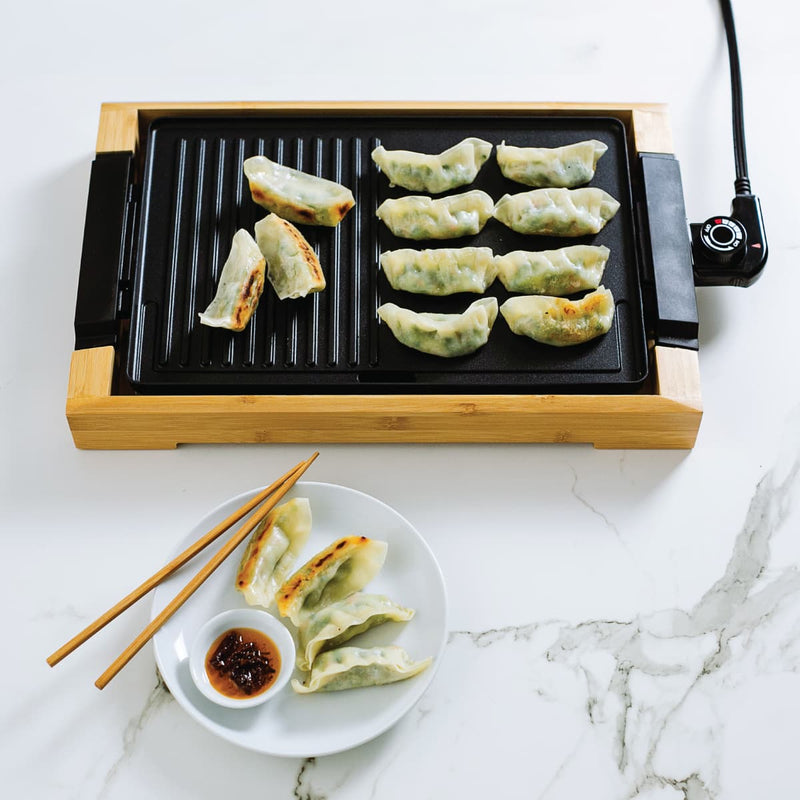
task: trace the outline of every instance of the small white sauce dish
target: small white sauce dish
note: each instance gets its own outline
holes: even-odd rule
[[[192,678],[199,691],[210,700],[222,706],[230,708],[249,708],[264,703],[280,692],[288,683],[293,671],[296,654],[294,640],[288,629],[277,619],[267,612],[253,608],[242,608],[228,610],[217,615],[204,624],[194,638],[189,655],[189,665]],[[205,663],[209,650],[217,639],[228,630],[237,628],[250,628],[262,632],[274,642],[280,655],[280,666],[277,675],[269,688],[262,692],[249,697],[235,698],[224,695],[213,686],[206,671]]]

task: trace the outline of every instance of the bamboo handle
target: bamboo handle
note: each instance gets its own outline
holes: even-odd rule
[[[262,508],[258,510],[208,562],[131,643],[94,683],[99,689],[103,689],[131,659],[149,640],[162,625],[170,618],[251,532],[285,495],[316,458],[319,452],[315,452],[311,457],[289,473],[275,493]]]

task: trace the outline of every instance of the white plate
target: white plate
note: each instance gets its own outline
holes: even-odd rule
[[[407,623],[386,623],[353,640],[366,646],[395,643],[405,648],[415,661],[433,655],[434,663],[418,676],[391,685],[300,696],[288,688],[265,705],[249,709],[224,709],[204,697],[194,685],[189,670],[188,651],[195,634],[206,621],[223,610],[247,606],[233,585],[244,544],[231,555],[154,637],[155,658],[164,681],[179,704],[208,730],[235,744],[270,755],[292,757],[322,756],[355,747],[386,731],[414,706],[433,678],[446,642],[446,597],[442,573],[427,544],[413,526],[392,508],[364,493],[332,484],[299,482],[286,497],[309,497],[313,522],[310,537],[297,562],[297,567],[341,536],[364,535],[389,542],[385,566],[364,591],[386,594],[398,603],[416,609],[415,617]],[[220,545],[215,543],[155,589],[152,616],[157,615]],[[175,551],[180,552],[254,495],[257,488],[221,504],[189,532]]]

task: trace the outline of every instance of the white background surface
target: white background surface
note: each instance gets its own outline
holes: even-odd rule
[[[699,289],[704,420],[693,452],[601,452],[586,446],[323,446],[309,479],[341,483],[374,495],[403,513],[429,542],[444,571],[451,603],[449,644],[436,679],[416,709],[388,734],[347,754],[314,760],[271,759],[222,743],[191,720],[160,687],[148,647],[101,694],[92,682],[147,621],[147,603],[134,608],[52,671],[44,658],[161,564],[183,534],[219,502],[278,475],[314,449],[306,446],[191,446],[165,452],[83,452],[74,448],[64,415],[74,304],[89,174],[102,100],[370,100],[649,101],[669,103],[690,220],[727,211],[733,191],[728,70],[722,23],[715,0],[475,3],[179,2],[144,0],[134,5],[18,3],[4,9],[0,51],[0,160],[0,274],[2,294],[0,376],[0,591],[5,647],[0,663],[0,773],[4,796],[39,798],[216,798],[234,782],[240,795],[332,799],[501,795],[513,798],[716,798],[789,797],[795,792],[800,688],[797,468],[800,439],[796,308],[799,237],[795,141],[800,122],[796,44],[798,12],[780,0],[737,3],[751,180],[763,203],[771,252],[764,278],[751,289]]]

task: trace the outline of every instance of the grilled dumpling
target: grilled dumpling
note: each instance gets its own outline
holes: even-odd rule
[[[296,693],[310,693],[320,691],[337,691],[362,687],[382,685],[407,679],[420,673],[432,663],[431,657],[415,662],[400,646],[390,646],[370,648],[343,647],[322,653],[313,663],[310,676],[304,684],[294,678],[291,685]]]
[[[381,267],[393,289],[416,293],[438,296],[467,292],[482,294],[495,279],[497,271],[491,249],[484,247],[465,247],[461,248],[445,248],[424,250],[402,249],[382,253],[380,257]]]
[[[589,140],[554,148],[528,147],[517,147],[503,143],[497,147],[497,162],[504,176],[514,181],[535,187],[558,187],[573,188],[587,183],[593,178],[598,160],[608,149],[607,145],[597,140]]]
[[[373,150],[372,159],[388,177],[392,187],[396,185],[411,190],[438,193],[469,184],[474,181],[479,171],[491,154],[492,144],[478,138],[470,137],[436,155],[400,150],[387,151],[382,145]]]
[[[496,298],[488,297],[474,301],[462,314],[447,314],[411,311],[389,302],[378,307],[378,313],[400,343],[415,350],[442,357],[455,357],[469,354],[486,344],[497,315],[498,305]]]
[[[536,189],[531,191],[502,197],[494,209],[494,217],[517,233],[564,236],[578,236],[598,233],[616,213],[620,206],[619,202],[602,189],[590,187],[575,189],[558,188]]]
[[[200,322],[205,326],[226,328],[235,331],[240,331],[244,329],[255,311],[264,286],[265,276],[265,259],[254,239],[246,230],[241,229],[234,235],[230,253],[222,269],[215,296],[204,312],[199,314]]]
[[[529,294],[564,296],[588,289],[594,289],[599,286],[610,252],[606,246],[575,245],[554,250],[534,252],[528,251],[516,251],[494,257],[499,279],[508,291]]]
[[[337,225],[355,204],[355,200],[350,189],[338,183],[278,164],[263,156],[254,156],[244,161],[243,168],[249,183],[252,199],[261,206],[292,222],[333,227]]]
[[[410,620],[414,616],[414,611],[399,605],[385,596],[381,595],[357,592],[342,600],[322,608],[306,619],[299,629],[298,641],[297,666],[303,670],[308,670],[316,657],[321,651],[336,648],[358,635],[381,624],[391,621],[401,622]]]
[[[500,311],[514,334],[527,336],[541,343],[557,346],[565,346],[583,343],[608,332],[612,325],[615,307],[612,293],[602,286],[576,302],[556,297],[532,296],[520,296],[509,299],[500,307]]]
[[[267,277],[280,299],[295,299],[325,289],[326,283],[319,260],[310,245],[294,225],[273,213],[256,223],[255,228],[257,243],[267,262]]]
[[[349,536],[336,541],[327,548],[314,556],[285,582],[278,591],[277,604],[281,616],[288,617],[298,628],[306,617],[323,607],[362,589],[378,573],[384,562],[388,546],[386,542],[370,539],[364,536]]]
[[[435,199],[425,196],[410,196],[385,200],[377,210],[377,215],[396,236],[415,240],[428,239],[450,239],[479,233],[492,215],[494,203],[491,197],[485,192],[477,190]]]
[[[269,608],[274,601],[279,588],[289,575],[311,531],[312,518],[310,504],[307,498],[295,498],[275,508],[256,528],[252,534],[242,558],[236,580],[236,587],[243,595],[248,604]]]

